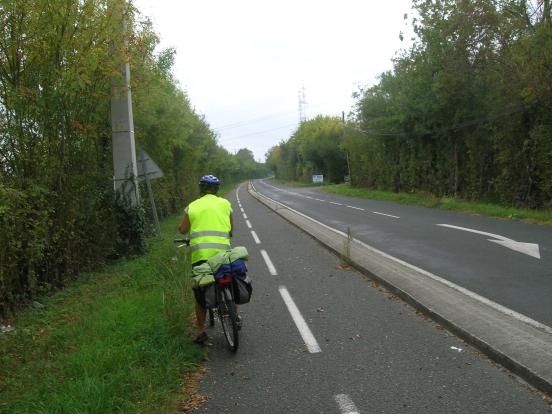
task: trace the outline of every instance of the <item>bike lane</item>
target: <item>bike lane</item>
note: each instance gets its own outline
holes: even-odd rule
[[[241,307],[245,325],[240,334],[240,348],[235,356],[226,350],[220,329],[213,334],[213,346],[209,348],[208,371],[199,388],[210,400],[197,411],[213,413],[307,413],[331,413],[348,412],[371,413],[466,413],[546,413],[551,411],[541,396],[434,323],[416,314],[413,309],[376,286],[357,272],[340,266],[340,260],[311,238],[253,199],[243,185],[238,192],[243,214],[233,193],[230,198],[234,208],[235,236],[232,245],[245,245],[250,252],[249,273],[253,280],[254,290],[252,302]],[[281,292],[283,286],[288,292],[320,348],[320,352],[310,352],[292,317]],[[260,250],[265,251],[277,274],[273,274]]]

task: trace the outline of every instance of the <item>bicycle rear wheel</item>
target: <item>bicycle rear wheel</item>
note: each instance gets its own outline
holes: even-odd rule
[[[209,308],[208,310],[209,322],[209,326],[212,327],[214,326],[215,321],[214,316],[214,312],[212,308]]]
[[[227,344],[230,351],[235,352],[237,351],[239,343],[238,326],[237,319],[236,306],[232,297],[232,293],[228,287],[223,287],[219,289],[218,306],[218,311],[219,317]]]

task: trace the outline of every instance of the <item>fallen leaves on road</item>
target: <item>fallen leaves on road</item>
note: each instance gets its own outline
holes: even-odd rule
[[[352,269],[352,266],[346,263],[338,263],[340,264],[336,265],[336,269],[341,270],[348,270]]]
[[[187,375],[185,379],[185,383],[182,390],[186,395],[187,399],[180,404],[180,412],[186,413],[194,410],[207,401],[207,397],[199,393],[197,389],[198,384],[200,379],[204,376],[207,371],[206,367],[201,367],[194,372]]]

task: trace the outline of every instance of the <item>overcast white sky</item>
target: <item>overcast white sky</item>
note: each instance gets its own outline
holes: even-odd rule
[[[232,152],[245,147],[253,151],[257,160],[264,161],[264,156],[269,148],[288,138],[297,126],[299,117],[298,92],[304,86],[306,101],[306,114],[309,119],[319,114],[340,115],[342,111],[349,112],[353,104],[352,93],[360,87],[376,83],[378,74],[393,67],[391,60],[401,48],[407,47],[411,42],[398,40],[400,32],[406,33],[406,39],[410,38],[411,30],[408,21],[403,18],[405,13],[411,14],[411,0],[132,0],[136,7],[153,21],[154,28],[161,38],[161,48],[174,47],[177,52],[174,73],[198,113],[205,115],[207,122],[219,133],[219,143]]]

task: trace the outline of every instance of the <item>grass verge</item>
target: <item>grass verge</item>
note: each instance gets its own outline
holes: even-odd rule
[[[43,300],[44,307],[31,307],[14,321],[15,331],[0,335],[0,413],[156,413],[175,412],[178,403],[186,397],[181,390],[184,375],[194,370],[203,357],[201,349],[192,343],[188,330],[193,303],[193,297],[189,285],[190,279],[183,254],[177,254],[172,239],[181,217],[175,217],[162,222],[162,234],[171,235],[164,240],[150,239],[148,255],[111,265],[101,272],[83,276],[69,287]]]
[[[392,201],[404,204],[416,205],[439,209],[460,211],[473,214],[477,214],[502,218],[521,220],[533,223],[552,225],[552,211],[546,210],[538,210],[511,208],[493,204],[467,201],[465,200],[446,197],[435,197],[428,194],[412,193],[397,193],[351,187],[347,184],[324,185],[319,189],[325,192],[370,199]]]
[[[291,181],[289,180],[275,179],[273,177],[272,181],[291,187],[301,188],[302,187],[319,187],[326,186],[329,184],[315,184],[311,182]]]
[[[552,211],[546,210],[521,209],[517,208],[500,206],[496,204],[468,201],[460,199],[448,197],[437,197],[424,193],[398,193],[353,187],[348,184],[332,184],[314,185],[310,183],[274,179],[273,181],[292,187],[319,187],[320,191],[354,197],[397,202],[402,204],[415,205],[446,210],[460,211],[471,214],[476,214],[501,218],[519,220],[531,223],[548,225],[552,226]]]

